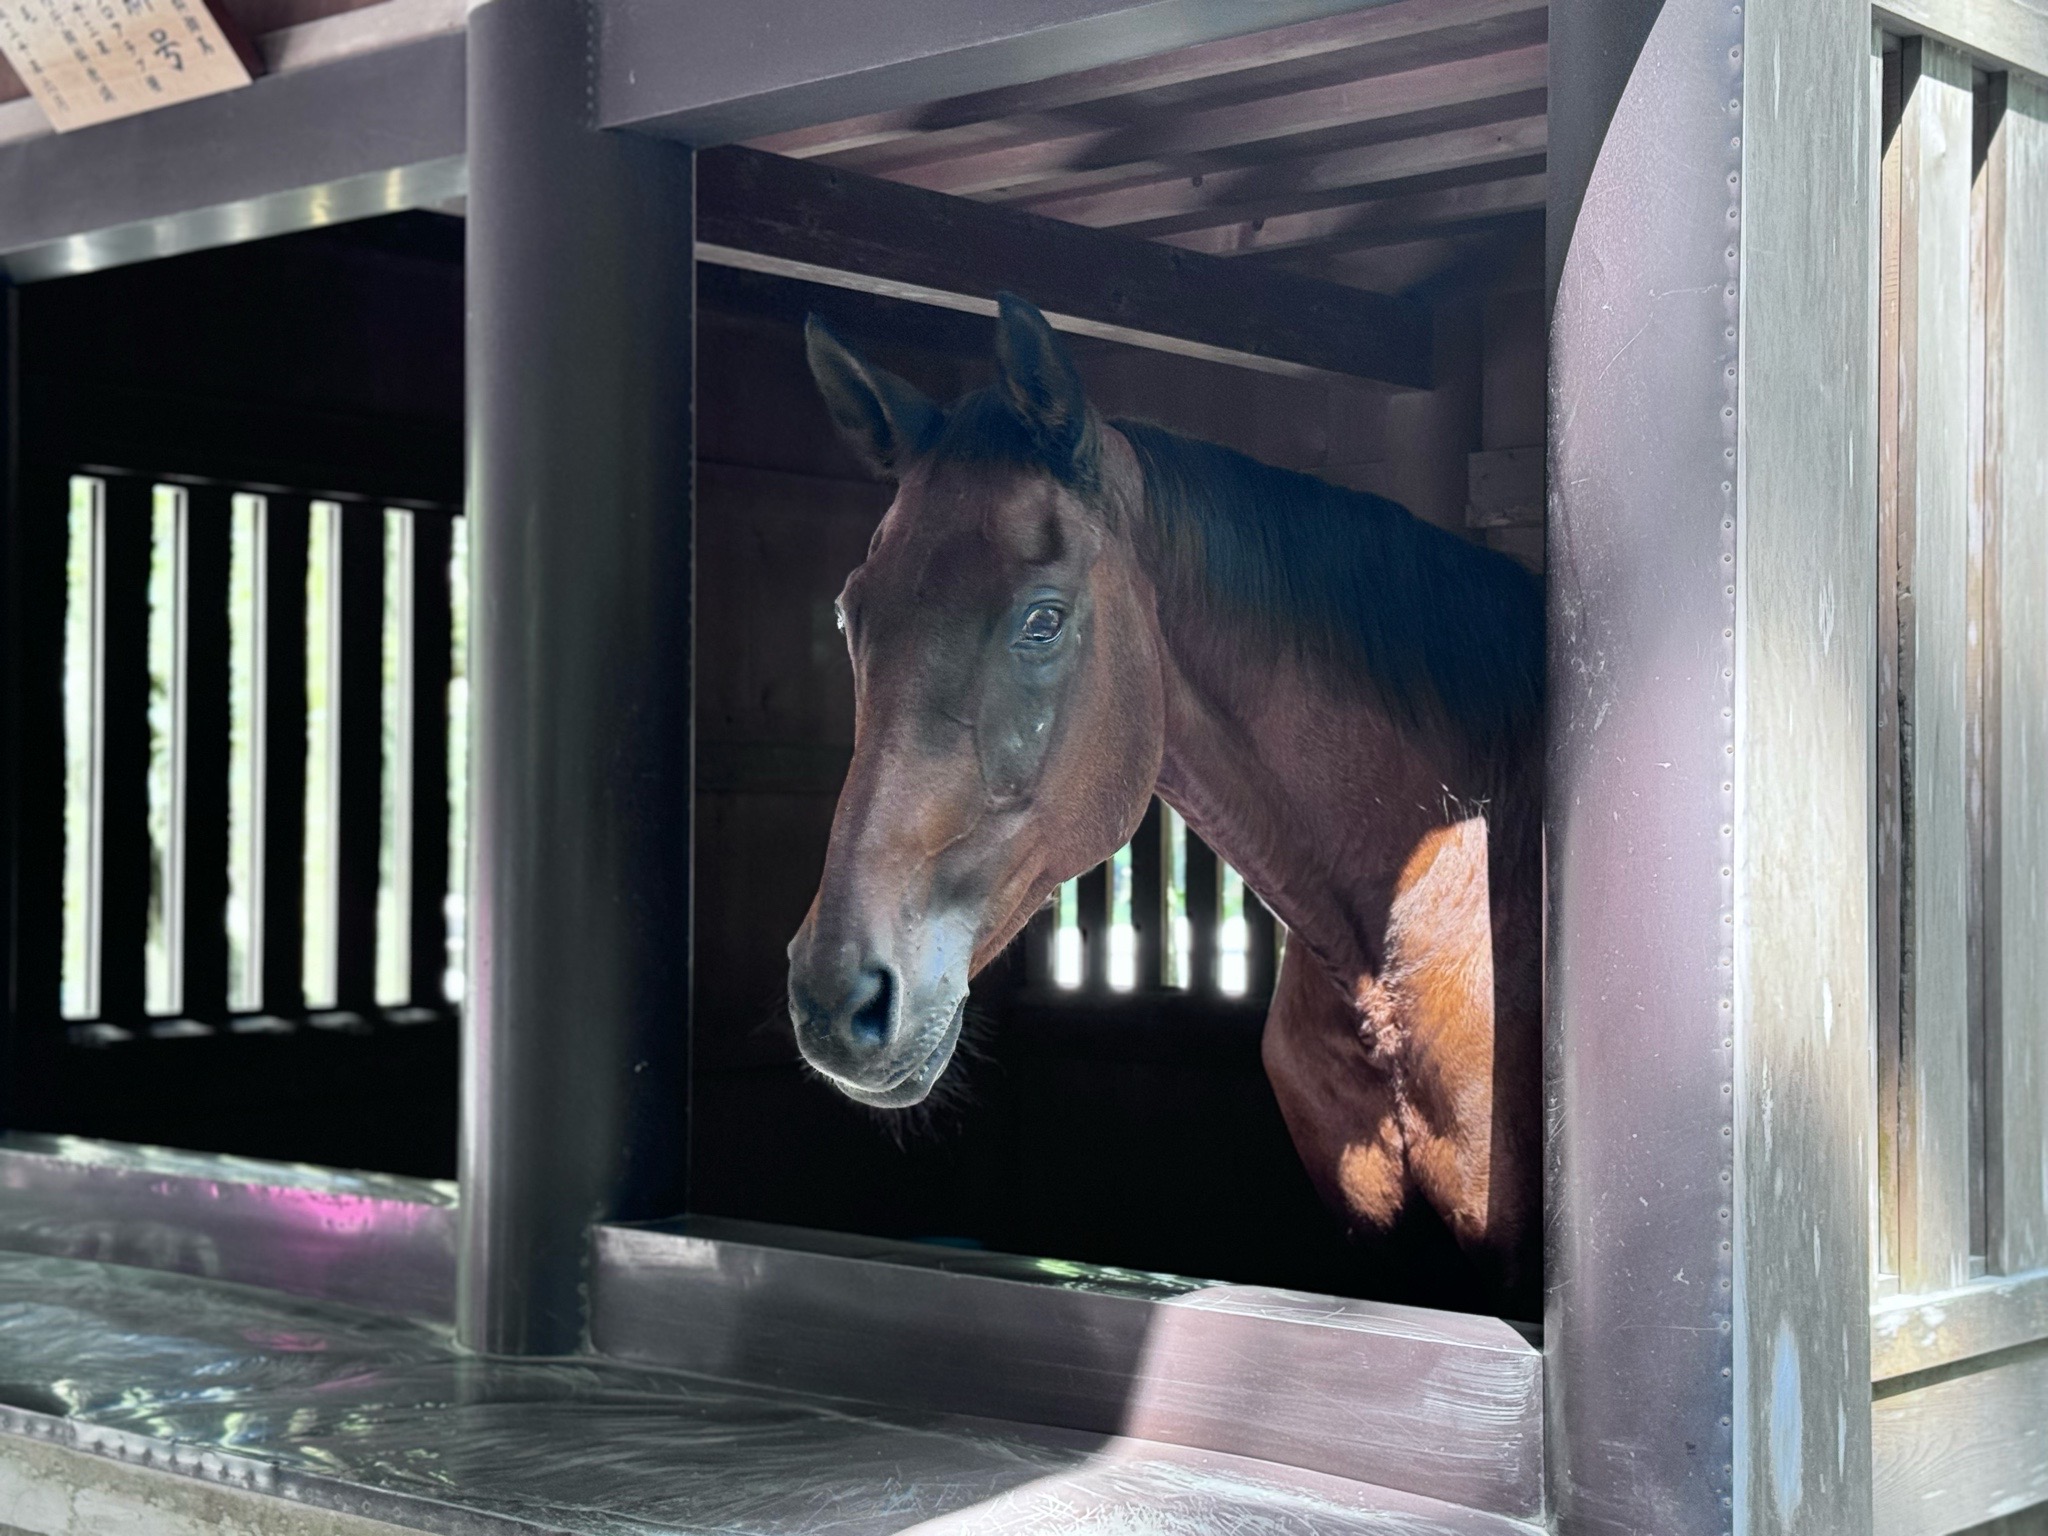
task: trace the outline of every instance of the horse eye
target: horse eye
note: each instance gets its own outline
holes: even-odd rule
[[[1021,638],[1030,643],[1042,645],[1049,643],[1058,637],[1063,627],[1064,614],[1058,607],[1042,603],[1032,608],[1025,617],[1021,631]]]

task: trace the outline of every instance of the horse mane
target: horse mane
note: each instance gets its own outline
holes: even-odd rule
[[[1133,445],[1144,479],[1146,523],[1158,550],[1162,591],[1220,609],[1242,625],[1247,641],[1269,654],[1290,649],[1336,690],[1369,689],[1400,725],[1413,727],[1430,718],[1449,724],[1481,751],[1499,750],[1524,737],[1541,717],[1544,682],[1544,624],[1539,583],[1511,560],[1425,522],[1391,500],[1262,463],[1237,451],[1138,420],[1110,422]],[[1045,470],[1092,500],[1099,495],[1097,454],[1085,454],[1069,469],[1052,463],[996,390],[973,391],[949,409],[931,450],[935,459],[966,463],[1013,463]]]
[[[1480,749],[1504,748],[1540,720],[1544,683],[1544,621],[1539,583],[1515,562],[1426,522],[1387,498],[1341,487],[1140,420],[1112,423],[1131,443],[1143,473],[1149,526],[1160,557],[1163,589],[1221,607],[1246,623],[1252,641],[1267,650],[1291,649],[1336,688],[1368,686],[1398,722],[1412,726],[1432,717],[1454,726]]]

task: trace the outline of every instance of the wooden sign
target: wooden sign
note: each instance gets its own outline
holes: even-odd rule
[[[246,85],[252,80],[250,57],[202,0],[0,0],[0,48],[59,133]]]

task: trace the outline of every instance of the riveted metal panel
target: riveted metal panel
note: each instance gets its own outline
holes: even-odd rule
[[[1729,1530],[1732,1489],[1732,1088],[1736,339],[1743,44],[1741,9],[1727,0],[1666,0],[1661,9],[1615,0],[1559,0],[1551,14],[1553,139],[1577,146],[1584,181],[1554,180],[1551,242],[1557,279],[1551,350],[1549,541],[1550,658],[1549,1230],[1545,1335],[1554,1499],[1562,1531],[1689,1535]],[[1643,40],[1631,66],[1613,53],[1632,36]]]

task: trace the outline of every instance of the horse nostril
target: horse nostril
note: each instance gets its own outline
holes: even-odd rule
[[[849,1019],[849,1029],[855,1044],[871,1048],[885,1044],[890,1032],[894,986],[892,971],[883,966],[864,971],[856,1003]]]

